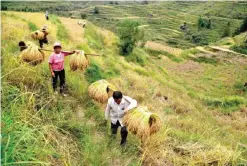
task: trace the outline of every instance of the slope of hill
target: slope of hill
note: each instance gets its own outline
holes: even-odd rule
[[[246,66],[247,62],[246,57],[214,50],[215,56],[193,48],[185,50],[180,50],[181,54],[173,55],[170,47],[168,52],[164,46],[161,50],[150,48],[136,48],[130,56],[131,61],[127,58],[120,56],[117,45],[118,39],[116,35],[89,22],[84,29],[76,24],[77,20],[59,17],[52,15],[50,20],[46,21],[42,13],[2,12],[2,64],[2,158],[1,162],[5,165],[146,165],[227,165],[246,164],[247,152],[247,110],[246,105],[247,91],[243,84],[246,80],[247,70]],[[116,140],[110,140],[108,127],[104,127],[100,125],[104,118],[103,112],[105,105],[100,105],[89,98],[87,94],[87,88],[90,83],[103,77],[115,85],[126,94],[138,100],[139,104],[148,106],[151,111],[160,115],[163,121],[163,127],[161,131],[150,138],[144,146],[134,135],[129,135],[127,147],[123,148],[119,147],[119,135]],[[64,50],[82,49],[90,53],[95,52],[103,55],[99,57],[90,57],[90,67],[84,72],[69,72],[68,57],[66,61],[67,88],[70,95],[67,99],[60,96],[54,96],[50,81],[50,75],[47,63],[48,51],[45,62],[34,67],[19,61],[19,51],[17,45],[20,40],[32,40],[29,33],[43,25],[47,24],[51,32],[49,36],[50,44],[44,48],[51,49],[52,43],[58,40],[62,42]]]
[[[229,27],[229,36],[231,36],[241,23],[246,16],[247,10],[245,1],[233,1],[225,2],[205,1],[191,2],[193,1],[185,2],[168,2],[156,1],[150,2],[146,1],[142,2],[134,2],[129,1],[125,2],[101,1],[103,2],[87,1],[89,2],[79,2],[75,3],[71,2],[48,2],[44,3],[40,2],[28,2],[28,6],[26,2],[19,3],[17,2],[3,2],[1,6],[8,6],[8,10],[29,11],[43,11],[48,10],[53,13],[57,14],[61,16],[81,18],[81,15],[87,16],[87,19],[91,21],[96,25],[107,29],[116,32],[118,23],[124,19],[129,19],[137,21],[142,25],[145,26],[145,36],[146,40],[150,40],[182,49],[186,49],[191,47],[213,43],[222,38],[226,29]],[[201,28],[198,32],[198,20],[200,16],[207,22],[210,20],[210,28]],[[185,21],[189,28],[185,31],[181,31],[180,27]],[[96,6],[99,12],[99,13],[95,15],[94,10]]]

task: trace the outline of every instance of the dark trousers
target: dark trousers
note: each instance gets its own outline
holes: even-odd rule
[[[122,128],[120,124],[118,120],[116,124],[111,123],[111,131],[113,136],[114,134],[114,137],[117,133],[118,127],[121,127],[121,145],[125,144],[127,139],[128,132],[126,127],[125,126],[123,127]]]
[[[44,42],[46,44],[48,44],[48,39],[46,38],[39,40],[40,48],[44,48],[43,47]]]
[[[52,77],[52,83],[54,91],[55,91],[57,87],[57,82],[59,76],[60,84],[60,93],[62,93],[64,89],[65,85],[65,71],[63,70],[59,71],[53,71],[55,75],[56,76]]]

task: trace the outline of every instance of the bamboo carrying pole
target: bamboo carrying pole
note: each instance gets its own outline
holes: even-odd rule
[[[93,54],[85,53],[85,55],[97,56],[101,56],[98,54]],[[51,50],[40,48],[41,50],[53,52],[53,50]],[[69,53],[69,51],[60,51],[64,53]]]
[[[85,55],[98,56],[100,56],[100,54],[95,54],[85,53]],[[40,48],[38,49],[45,51],[53,52],[53,50],[46,49]],[[69,51],[60,51],[64,53],[69,53]],[[19,47],[23,47],[27,48],[27,46],[21,46]]]

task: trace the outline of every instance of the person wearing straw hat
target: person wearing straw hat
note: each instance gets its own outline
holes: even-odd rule
[[[49,59],[49,66],[52,77],[52,83],[54,92],[55,94],[59,93],[56,91],[57,85],[57,81],[59,77],[60,83],[60,94],[64,96],[64,97],[67,96],[64,92],[65,83],[65,79],[64,62],[64,57],[75,53],[75,51],[69,52],[65,52],[61,51],[62,47],[60,43],[59,42],[55,42],[54,47],[53,45],[54,51],[50,56]]]
[[[110,117],[111,123],[111,131],[113,136],[115,137],[117,133],[118,127],[121,127],[121,141],[120,145],[124,145],[126,144],[128,132],[126,126],[123,125],[122,120],[124,115],[130,110],[136,107],[137,107],[137,101],[127,96],[123,96],[122,92],[120,91],[114,91],[112,97],[108,99],[108,102],[105,111],[105,119],[106,119],[105,123],[107,123],[107,121]]]
[[[39,40],[40,48],[44,48],[43,47],[44,42],[46,44],[50,44],[48,42],[47,35],[49,34],[48,31],[48,27],[49,26],[45,25],[41,28],[41,32],[45,33],[44,34],[44,38]]]

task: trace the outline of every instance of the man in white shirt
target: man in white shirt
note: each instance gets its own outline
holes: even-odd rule
[[[137,101],[127,96],[123,96],[121,92],[119,91],[114,91],[113,93],[113,97],[109,98],[108,101],[105,111],[105,116],[106,122],[110,116],[111,122],[111,131],[114,136],[117,134],[118,127],[121,127],[121,145],[127,144],[126,143],[128,133],[127,128],[123,125],[122,120],[125,113],[134,108],[137,107]]]

